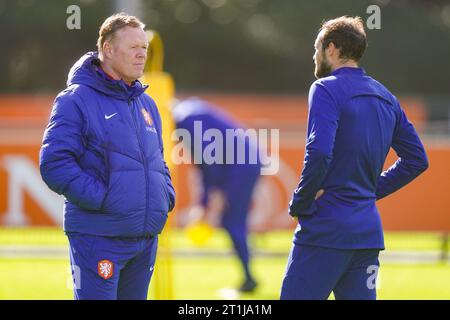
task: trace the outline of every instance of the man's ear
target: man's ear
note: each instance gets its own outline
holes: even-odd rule
[[[112,57],[113,52],[113,48],[112,44],[108,41],[105,41],[103,45],[102,51],[104,56],[109,59]]]
[[[339,57],[339,48],[337,48],[333,42],[330,42],[325,50],[328,55],[328,56],[333,57]]]

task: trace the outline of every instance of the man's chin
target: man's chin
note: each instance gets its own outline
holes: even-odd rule
[[[316,63],[314,75],[318,79],[322,78],[327,77],[332,73],[332,69],[330,65],[326,62],[328,61],[322,61],[321,63],[317,64]]]
[[[143,76],[144,72],[137,72],[133,74],[132,78],[134,79],[133,81],[137,80],[139,79]]]
[[[316,78],[316,79],[325,78],[323,77],[327,77],[331,74],[331,70],[330,72],[326,71],[316,71],[314,74]]]
[[[143,76],[144,72],[144,69],[138,68],[133,69],[135,70],[130,70],[130,75],[131,75],[136,79],[137,79]]]
[[[314,74],[316,79],[320,79],[324,77],[324,76],[319,75],[321,74],[316,73]]]

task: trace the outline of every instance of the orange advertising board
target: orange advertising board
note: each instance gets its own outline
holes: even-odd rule
[[[53,96],[2,96],[0,100],[0,225],[61,225],[63,220],[62,214],[63,198],[50,191],[40,178],[38,163],[38,155],[43,132],[50,113]],[[279,162],[277,174],[262,176],[256,188],[250,218],[250,228],[254,231],[263,232],[270,229],[293,228],[294,223],[286,212],[291,193],[297,185],[303,162],[305,133],[307,114],[307,102],[305,96],[226,95],[220,94],[197,94],[227,111],[235,118],[249,128],[279,130]],[[450,188],[450,146],[444,143],[424,140],[430,161],[430,169],[410,185],[378,203],[385,230],[450,231],[450,197],[446,194]],[[177,205],[173,216],[176,227],[187,224],[186,213],[190,206],[196,202],[200,194],[199,173],[190,165],[178,165],[172,170],[177,180]],[[426,112],[423,103],[418,99],[401,99],[402,104],[408,116],[420,131],[426,122]],[[392,151],[385,165],[392,164],[395,160],[395,155]]]

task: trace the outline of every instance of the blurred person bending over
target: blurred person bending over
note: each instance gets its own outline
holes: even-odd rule
[[[244,272],[244,279],[239,289],[242,292],[251,292],[256,288],[257,284],[250,270],[250,257],[247,239],[248,235],[248,215],[251,205],[252,194],[260,174],[261,165],[256,144],[251,141],[243,134],[237,134],[233,140],[233,145],[227,143],[227,131],[237,133],[236,129],[244,131],[243,127],[227,114],[208,102],[197,98],[189,98],[175,105],[172,111],[177,129],[185,129],[193,138],[190,142],[190,149],[191,157],[201,160],[197,166],[200,170],[202,178],[203,191],[200,203],[191,209],[190,215],[193,220],[205,221],[212,210],[219,211],[221,215],[221,225],[229,235]],[[224,148],[216,148],[217,162],[208,164],[208,160],[204,158],[205,149],[211,142],[195,134],[196,128],[201,128],[202,133],[212,129],[221,134]],[[244,163],[240,164],[238,160],[239,156],[246,156]],[[244,151],[247,155],[239,155],[239,151]],[[245,146],[244,150],[239,148],[238,145]],[[226,160],[232,158],[232,163]],[[194,139],[203,139],[195,142]],[[232,151],[234,156],[229,157]],[[255,161],[250,160],[254,156]]]
[[[65,196],[64,219],[64,230],[68,237],[74,282],[74,299],[146,299],[149,285],[154,269],[158,238],[175,203],[175,195],[169,171],[164,161],[160,116],[154,101],[144,92],[147,87],[141,84],[137,79],[142,76],[147,56],[148,43],[143,24],[136,17],[121,13],[107,18],[101,26],[97,44],[99,52],[88,52],[75,63],[69,72],[66,89],[59,93],[55,100],[49,123],[46,129],[40,154],[40,167],[42,178],[52,190]]]
[[[299,219],[281,290],[281,299],[327,299],[332,291],[336,299],[376,299],[375,279],[379,264],[379,251],[384,249],[382,225],[375,201],[385,197],[406,185],[428,168],[428,161],[424,148],[413,126],[408,120],[396,97],[381,84],[369,76],[358,65],[367,45],[363,22],[360,17],[342,17],[324,22],[315,42],[315,75],[318,80],[312,84],[309,94],[309,111],[304,164],[299,184],[290,203],[289,214]],[[388,170],[382,172],[386,156],[392,146],[399,158]]]

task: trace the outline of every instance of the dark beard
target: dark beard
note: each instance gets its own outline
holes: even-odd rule
[[[329,76],[330,75],[332,71],[331,66],[328,62],[325,57],[324,58],[319,66],[316,67],[315,76],[317,79]]]

